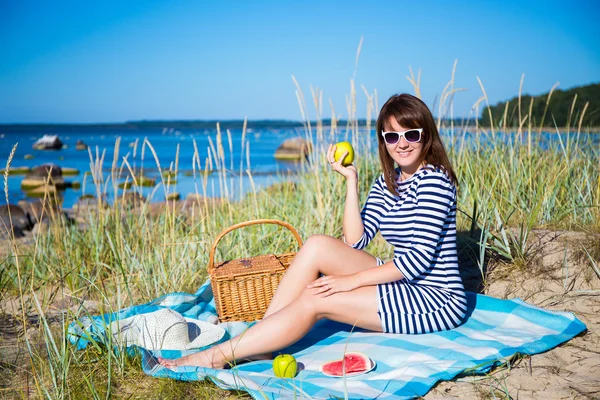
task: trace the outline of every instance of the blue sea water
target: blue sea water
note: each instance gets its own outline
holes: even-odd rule
[[[242,130],[231,130],[231,148],[227,132],[221,132],[227,173],[227,194],[221,186],[219,174],[211,173],[203,186],[203,175],[192,176],[194,165],[198,171],[198,160],[193,160],[196,147],[201,168],[205,168],[210,153],[214,163],[214,154],[209,141],[217,149],[217,130],[189,130],[155,129],[130,131],[124,130],[102,130],[55,132],[67,147],[60,150],[36,150],[31,147],[46,132],[0,132],[0,168],[4,168],[14,145],[18,143],[10,168],[33,167],[46,163],[53,163],[62,167],[75,168],[80,171],[79,175],[65,177],[65,182],[76,181],[82,184],[80,189],[65,189],[63,207],[70,208],[83,193],[95,195],[97,190],[91,174],[85,174],[97,160],[102,159],[102,174],[105,180],[110,178],[117,138],[121,138],[116,167],[125,169],[119,182],[124,182],[128,167],[122,162],[125,157],[133,170],[143,169],[144,176],[156,178],[157,183],[161,182],[157,164],[149,146],[142,146],[145,139],[151,144],[157,155],[162,170],[168,170],[172,164],[174,170],[178,152],[178,181],[169,188],[169,192],[179,192],[183,198],[192,192],[211,197],[228,196],[235,199],[245,195],[252,187],[245,171],[248,167],[247,147],[249,146],[250,169],[255,187],[259,189],[277,182],[288,172],[295,173],[301,168],[297,162],[279,161],[274,158],[275,150],[287,139],[306,136],[303,129],[250,129],[246,131],[244,148],[242,154]],[[14,205],[20,200],[29,200],[20,185],[24,175],[10,175],[8,179],[8,201]],[[152,201],[165,200],[165,190],[162,184],[154,188],[142,188],[142,195],[151,196]],[[81,140],[89,146],[89,151],[76,151],[76,140]],[[108,181],[106,193],[109,198],[113,196],[112,183]],[[2,177],[2,192],[0,204],[7,204],[4,192],[4,182]],[[243,175],[241,192],[240,187],[240,165]],[[25,155],[32,155],[33,159],[26,159]],[[137,147],[132,147],[137,140]]]
[[[63,208],[69,208],[84,194],[97,195],[97,189],[90,174],[85,174],[97,160],[102,159],[102,175],[106,183],[99,190],[107,195],[109,202],[115,194],[110,179],[116,141],[120,138],[119,154],[116,165],[125,169],[119,182],[124,181],[128,169],[123,162],[124,157],[135,171],[143,168],[144,176],[156,178],[157,183],[161,182],[158,168],[150,147],[141,145],[146,138],[156,152],[162,170],[167,170],[176,163],[177,150],[179,146],[177,182],[169,187],[168,192],[179,192],[182,198],[191,193],[212,197],[228,196],[236,201],[253,189],[246,172],[248,168],[248,158],[254,186],[258,190],[284,179],[292,179],[300,170],[298,163],[275,160],[274,152],[287,139],[306,136],[303,128],[266,129],[247,129],[242,150],[242,129],[231,129],[231,148],[227,132],[221,132],[227,172],[227,189],[222,187],[222,177],[215,173],[209,174],[205,183],[202,175],[190,176],[195,164],[198,168],[198,160],[193,161],[196,147],[200,160],[200,166],[204,169],[210,152],[214,162],[214,154],[210,147],[211,140],[215,150],[217,145],[217,129],[195,130],[156,129],[128,130],[124,128],[109,130],[94,129],[75,131],[56,131],[51,134],[57,134],[66,146],[60,150],[48,151],[36,150],[31,147],[45,132],[29,130],[25,132],[0,131],[0,168],[4,168],[14,145],[18,143],[10,168],[33,167],[46,163],[53,163],[62,167],[77,168],[80,172],[79,176],[65,177],[66,182],[76,181],[81,184],[81,189],[66,189],[63,194]],[[578,141],[587,143],[583,148],[590,149],[597,158],[600,144],[600,134],[586,134],[581,137],[575,133],[542,132],[541,137],[534,133],[534,144],[544,149],[552,147],[560,149],[570,142]],[[461,140],[474,144],[476,138],[483,139],[479,143],[491,142],[495,145],[509,145],[517,139],[515,134],[490,135],[470,132],[452,131],[445,129],[441,133],[447,146]],[[8,202],[15,205],[19,200],[29,200],[20,185],[24,175],[9,175],[8,180]],[[142,188],[141,193],[154,201],[164,200],[166,189],[160,184],[153,188]],[[359,134],[370,139],[372,151],[376,149],[376,138],[373,132],[363,131]],[[80,138],[89,146],[89,151],[77,151],[75,145]],[[342,129],[336,135],[334,140],[349,140],[348,132]],[[6,204],[4,180],[2,176],[0,204]],[[25,155],[32,155],[33,159],[26,159]],[[137,140],[137,147],[131,147]],[[521,136],[521,140],[526,140],[526,136]],[[117,190],[119,196],[123,190]]]

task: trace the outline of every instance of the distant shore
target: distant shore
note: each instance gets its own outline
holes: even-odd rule
[[[75,132],[83,130],[100,132],[114,130],[130,131],[163,130],[216,129],[218,123],[221,130],[234,129],[244,129],[244,120],[226,120],[222,121],[214,120],[182,121],[173,121],[130,121],[122,123],[59,123],[55,124],[43,123],[28,124],[22,123],[0,124],[0,134],[7,133],[56,133]],[[293,128],[304,129],[305,123],[301,121],[287,120],[253,120],[246,123],[246,129],[288,129]],[[458,119],[453,120],[442,120],[442,129],[449,129],[451,125],[456,129],[466,130],[467,132],[492,131],[491,127],[478,125],[475,119],[466,120]],[[578,127],[574,126],[570,129],[549,126],[543,127],[541,131],[566,133],[567,131],[576,132]],[[310,125],[313,130],[319,125],[326,130],[330,129],[332,125],[330,118],[319,122],[310,120]],[[581,133],[600,133],[600,126],[596,127],[581,127]],[[345,129],[349,121],[341,120],[334,124],[340,129]],[[358,125],[361,130],[367,126],[367,120],[358,120]],[[517,127],[507,127],[508,132],[515,132]],[[376,121],[372,120],[369,125],[372,130],[375,126]],[[540,127],[532,127],[530,132],[538,132]],[[521,128],[522,132],[528,132],[529,128],[525,126]],[[505,130],[494,127],[494,132],[501,132]],[[356,126],[355,122],[349,126]]]

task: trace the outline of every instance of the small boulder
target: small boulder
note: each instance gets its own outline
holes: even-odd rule
[[[49,218],[45,218],[36,224],[32,230],[32,235],[36,236],[47,233],[49,231],[50,227],[50,222]]]
[[[11,220],[12,222],[12,231],[15,237],[20,237],[24,236],[23,231],[28,231],[32,229],[34,225],[29,215],[19,206],[10,204],[11,205],[4,205],[0,206],[0,238],[8,239],[12,236],[11,231]]]
[[[88,145],[86,144],[80,139],[81,140],[77,140],[76,145],[76,150],[80,151],[84,151],[88,149]]]
[[[21,188],[24,192],[25,191],[31,190],[41,186],[44,186],[47,182],[48,181],[44,178],[24,178],[21,182]]]
[[[10,175],[23,175],[27,174],[31,172],[31,168],[29,167],[10,167],[8,171],[9,176]],[[0,175],[4,175],[6,170],[4,169],[0,169]]]
[[[139,176],[137,179],[137,184],[140,186],[148,187],[152,187],[156,185],[156,180],[157,179],[144,176]]]
[[[72,210],[76,218],[87,214],[91,212],[96,212],[100,209],[105,209],[109,207],[104,197],[97,198],[96,196],[90,195],[86,195],[79,197],[76,203],[72,206]]]
[[[141,205],[147,201],[147,200],[144,196],[137,192],[127,192],[119,196],[119,200],[122,204],[123,207],[127,209],[140,207]]]
[[[80,172],[78,169],[74,168],[70,168],[64,167],[66,168],[61,168],[62,176],[76,176],[80,174]]]
[[[275,153],[274,157],[279,160],[300,160],[304,158],[307,158],[312,151],[312,144],[308,141],[300,137],[286,140],[279,146]]]
[[[33,144],[33,148],[37,150],[58,150],[62,148],[64,143],[59,139],[58,135],[43,135],[43,137],[39,139]]]
[[[180,200],[181,197],[179,193],[177,192],[173,192],[168,194],[167,193],[166,199],[169,201],[176,201]]]
[[[57,197],[58,191],[55,185],[44,185],[46,184],[25,191],[26,196],[31,197],[42,198],[46,197],[53,198]]]
[[[26,191],[30,189],[37,188],[46,185],[52,185],[58,188],[63,188],[65,184],[61,167],[52,163],[47,163],[35,167],[28,173],[21,183],[22,190]]]
[[[62,168],[56,164],[52,163],[46,163],[35,167],[31,169],[30,173],[29,173],[28,177],[40,177],[45,178],[49,176],[53,178],[62,176]]]
[[[57,196],[48,196],[48,197],[36,199],[24,200],[19,201],[18,204],[29,216],[32,223],[36,224],[43,220],[57,218],[61,213],[61,199]]]

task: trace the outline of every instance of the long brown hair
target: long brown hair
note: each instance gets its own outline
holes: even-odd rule
[[[399,94],[391,97],[383,106],[379,114],[376,124],[376,132],[378,139],[379,155],[387,188],[393,195],[398,195],[398,174],[395,169],[394,161],[388,152],[385,141],[381,133],[385,131],[390,119],[394,118],[400,126],[408,129],[417,128],[423,128],[421,139],[423,146],[419,159],[419,164],[424,162],[443,169],[451,181],[456,185],[457,179],[449,160],[432,115],[429,109],[423,101],[416,97],[409,94]]]

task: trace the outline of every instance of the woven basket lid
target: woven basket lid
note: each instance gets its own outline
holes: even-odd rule
[[[283,271],[286,269],[276,256],[271,254],[227,261],[217,264],[213,274],[217,278],[236,277],[249,275],[268,274]]]

